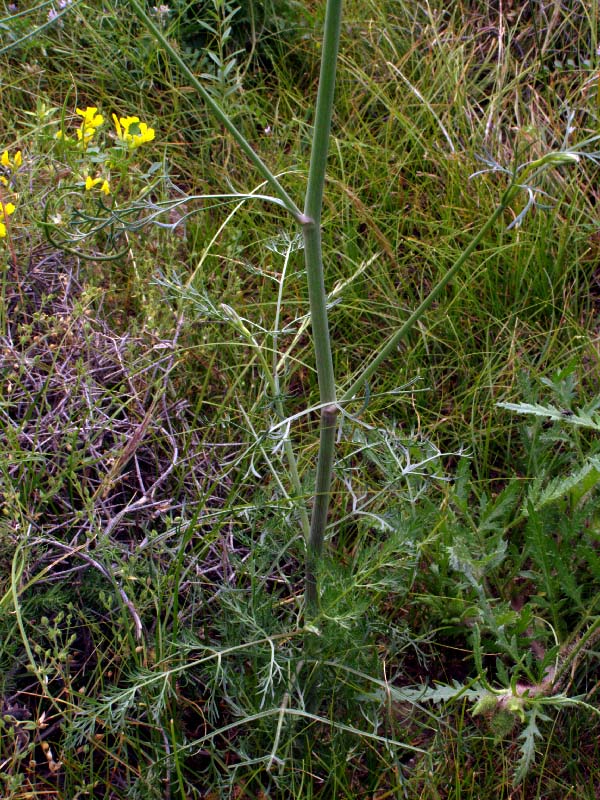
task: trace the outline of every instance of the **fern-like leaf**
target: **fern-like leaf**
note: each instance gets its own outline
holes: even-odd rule
[[[526,710],[527,723],[519,738],[522,742],[520,749],[521,755],[517,764],[513,779],[514,784],[517,785],[523,782],[535,760],[536,752],[535,750],[536,740],[542,736],[537,724],[538,720],[548,721],[550,718],[539,710],[539,706],[533,706]]]
[[[576,489],[582,489],[584,493],[589,490],[600,481],[600,461],[596,458],[591,458],[580,468],[565,477],[558,477],[549,482],[545,488],[541,489],[539,483],[534,483],[528,494],[528,500],[536,511],[554,502],[563,498]],[[525,516],[529,514],[526,506],[523,511]]]
[[[455,680],[450,684],[436,684],[432,687],[423,686],[413,688],[409,687],[403,688],[389,687],[389,691],[393,700],[415,703],[430,702],[438,705],[465,698],[472,701],[479,700],[483,694],[487,693],[486,689],[478,683],[463,684]]]
[[[560,421],[570,425],[582,427],[600,432],[600,414],[588,412],[584,409],[580,409],[574,412],[562,410],[553,405],[546,405],[527,403],[498,403],[497,407],[503,408],[517,413],[538,416],[556,421]]]

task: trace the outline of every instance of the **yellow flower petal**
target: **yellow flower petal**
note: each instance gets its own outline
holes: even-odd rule
[[[77,108],[75,113],[83,118],[84,122],[89,123],[93,119],[97,112],[97,107],[86,107],[86,109],[84,110]]]
[[[112,116],[117,134],[119,140],[128,144],[130,148],[135,148],[146,142],[152,141],[155,137],[155,131],[151,128],[145,122],[141,122],[139,117],[134,115],[130,116],[117,118],[114,113]]]
[[[11,202],[4,204],[0,202],[0,215],[3,217],[12,215],[16,211],[16,206]]]
[[[133,135],[134,146],[139,146],[144,143],[154,140],[155,136],[155,132],[153,128],[149,128],[147,124],[143,122],[139,124],[139,133]]]
[[[140,122],[139,117],[135,116],[128,116],[130,117],[121,118],[120,121],[124,128],[128,130],[130,126]]]
[[[7,230],[5,224],[1,222],[0,223],[0,238],[4,238],[6,235]]]
[[[93,137],[98,127],[103,124],[104,120],[103,116],[97,113],[97,107],[86,107],[85,111],[78,108],[76,110],[76,114],[82,117],[80,128],[77,132],[78,140],[84,143],[84,145]]]
[[[0,164],[6,168],[10,168],[11,164],[7,150],[4,150],[0,159]]]
[[[112,118],[114,122],[117,135],[118,139],[122,140],[123,137],[123,133],[121,125],[119,120],[117,116],[113,112],[112,117]]]
[[[19,149],[15,155],[14,160],[14,166],[18,168],[22,165],[22,153]]]
[[[127,142],[133,147],[134,137],[139,129],[139,117],[135,116],[130,116],[119,119],[124,129],[123,140]],[[133,133],[131,130],[133,127]]]
[[[101,177],[93,178],[88,175],[85,180],[85,187],[86,191],[90,191],[100,184],[100,191],[106,195],[110,195],[110,186],[108,180]]]

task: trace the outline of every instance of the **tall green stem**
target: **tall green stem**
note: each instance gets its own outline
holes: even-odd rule
[[[279,203],[285,207],[302,226],[309,295],[310,311],[321,405],[320,441],[316,474],[315,497],[308,533],[306,567],[306,610],[308,618],[317,617],[319,608],[317,579],[327,521],[334,457],[336,423],[338,408],[327,312],[321,237],[321,216],[326,165],[331,124],[341,23],[342,0],[327,0],[323,45],[308,182],[304,210],[300,210],[274,175],[255,152],[244,136],[210,95],[143,8],[140,0],[128,0],[135,13],[174,60],[220,122],[228,131],[277,195]],[[432,304],[474,251],[528,179],[547,166],[568,163],[579,159],[575,153],[559,152],[549,154],[529,164],[512,180],[496,210],[440,281],[343,394],[341,403],[351,401]],[[295,486],[300,484],[292,453],[290,458]],[[303,528],[307,536],[307,522],[305,514]],[[291,443],[286,443],[286,447],[291,454]]]
[[[319,452],[316,473],[315,497],[307,543],[306,605],[310,617],[316,615],[318,607],[318,595],[316,579],[319,561],[322,551],[328,511],[335,442],[335,425],[337,413],[335,382],[326,307],[327,297],[324,281],[321,242],[321,214],[329,138],[330,133],[341,22],[342,0],[327,0],[323,46],[310,165],[304,212],[300,210],[275,176],[254,151],[250,144],[208,92],[143,8],[140,0],[128,0],[134,12],[179,67],[221,124],[225,127],[278,196],[280,202],[303,227],[311,320],[321,403],[324,404],[321,417]]]
[[[304,247],[308,284],[311,321],[321,404],[325,404],[321,412],[320,436],[315,488],[315,497],[312,512],[309,539],[307,545],[305,598],[307,615],[312,618],[318,614],[318,590],[317,581],[319,562],[322,554],[329,504],[335,445],[335,432],[337,412],[335,381],[327,312],[327,295],[325,287],[321,240],[321,217],[327,157],[331,124],[341,23],[342,0],[328,0],[326,13],[322,54],[308,182],[304,211],[306,220],[303,225]]]

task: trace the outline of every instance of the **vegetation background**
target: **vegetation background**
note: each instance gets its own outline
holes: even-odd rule
[[[318,394],[307,313],[307,292],[298,232],[273,204],[240,196],[265,192],[258,177],[125,1],[2,3],[0,149],[7,151],[0,202],[17,206],[1,242],[0,361],[4,387],[0,404],[0,778],[6,798],[377,798],[599,798],[597,703],[600,557],[599,553],[598,196],[600,69],[598,2],[422,2],[347,0],[344,17],[322,229],[336,372],[341,390],[436,284],[491,215],[516,169],[555,151],[578,156],[529,183],[415,330],[341,419],[316,654],[304,646],[301,505],[310,497],[316,447]],[[307,173],[325,3],[290,0],[179,0],[147,10],[294,197],[302,197]],[[111,114],[138,115],[156,134],[122,163],[115,159]],[[81,121],[75,110],[94,106],[104,117],[103,146],[71,147],[57,133],[73,134]],[[295,496],[285,452],[281,408],[293,439],[304,497]],[[111,196],[85,189],[85,178],[111,170]]]

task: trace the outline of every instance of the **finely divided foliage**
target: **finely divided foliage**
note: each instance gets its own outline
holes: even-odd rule
[[[0,46],[3,101],[0,150],[0,366],[0,787],[6,798],[383,798],[598,798],[598,644],[600,640],[598,304],[598,4],[443,3],[219,0],[162,5],[86,0],[34,3],[3,4]]]

